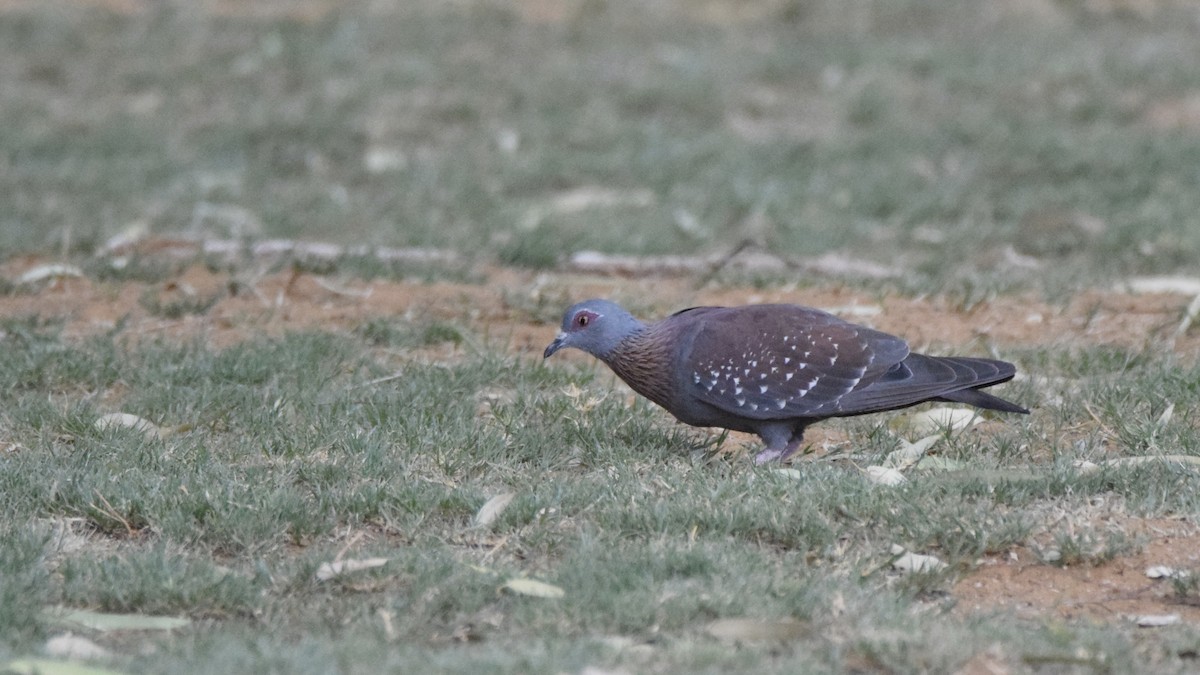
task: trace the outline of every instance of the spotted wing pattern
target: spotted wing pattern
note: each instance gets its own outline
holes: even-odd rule
[[[777,420],[837,414],[837,403],[849,394],[867,388],[909,355],[908,346],[902,339],[849,323],[822,311],[791,305],[760,305],[734,308],[694,308],[674,315],[696,324],[681,349],[679,367],[693,399],[731,414],[758,420]]]

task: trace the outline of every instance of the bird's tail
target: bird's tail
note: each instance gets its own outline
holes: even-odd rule
[[[903,408],[928,400],[959,402],[983,408],[1006,412],[1027,413],[1026,409],[996,396],[982,392],[980,389],[1005,382],[1014,378],[1016,370],[1014,364],[992,359],[965,357],[935,357],[911,353],[904,361],[895,365],[885,374],[869,386],[849,393],[838,401],[838,414],[849,415]]]
[[[1005,382],[1013,378],[1016,372],[1013,364],[998,360],[966,357],[926,357],[953,368],[956,372],[958,382],[964,384],[962,388],[940,394],[937,398],[944,401],[964,403],[982,408],[1005,412],[1027,414],[1027,409],[991,394],[983,392],[981,388]]]
[[[963,403],[982,408],[1011,413],[1029,414],[1029,410],[999,397],[984,392],[977,389],[968,388],[944,394],[938,398],[945,401]]]

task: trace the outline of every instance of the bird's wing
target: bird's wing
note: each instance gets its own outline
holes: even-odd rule
[[[907,345],[902,339],[849,323],[825,312],[792,305],[758,305],[734,308],[696,308],[675,314],[668,320],[681,323],[678,374],[691,399],[734,415],[759,420],[787,419],[827,414],[845,395],[869,386],[910,354]]]

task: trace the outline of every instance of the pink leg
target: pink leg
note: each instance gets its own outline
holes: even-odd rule
[[[755,464],[759,465],[776,460],[782,463],[799,450],[803,441],[803,435],[804,429],[801,428],[793,432],[789,441],[783,449],[773,448],[769,446],[755,456]]]
[[[789,443],[779,459],[781,462],[787,459],[797,452],[800,448],[803,440],[802,435],[793,438]]]
[[[790,446],[789,441],[794,435],[793,427],[785,423],[774,423],[760,427],[757,431],[766,446],[764,450],[758,453],[755,458],[755,464],[760,465],[779,458],[789,451]]]
[[[755,460],[755,465],[761,465],[772,461],[782,457],[786,450],[772,449],[765,449],[756,455]]]

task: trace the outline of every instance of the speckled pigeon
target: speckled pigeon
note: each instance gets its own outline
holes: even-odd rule
[[[756,456],[756,463],[785,459],[799,449],[806,426],[823,419],[893,410],[928,401],[957,402],[1004,412],[1029,413],[1025,408],[979,390],[1009,380],[1016,374],[1014,365],[1000,360],[963,357],[934,357],[911,353],[904,339],[848,322],[823,311],[795,305],[756,305],[736,307],[698,307],[682,310],[656,323],[644,324],[614,302],[590,299],[567,309],[559,333],[543,354],[547,358],[562,348],[574,347],[601,359],[627,384],[689,426],[716,427],[759,435],[767,447]]]

